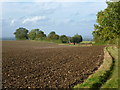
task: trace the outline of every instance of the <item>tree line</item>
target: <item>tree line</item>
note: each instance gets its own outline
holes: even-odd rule
[[[94,40],[97,43],[117,43],[118,45],[118,41],[120,37],[120,1],[118,2],[106,2],[108,6],[107,7],[107,8],[102,11],[98,12],[97,17],[97,21],[96,19],[97,24],[94,25],[94,30],[92,34],[93,34]],[[57,34],[53,31],[48,34],[48,36],[42,31],[38,29],[34,29],[29,32],[28,31],[27,29],[23,28],[18,28],[14,34],[15,34],[17,40],[24,40],[28,39],[33,40],[59,40],[63,43],[67,43],[69,42],[76,43],[80,43],[82,40],[82,36],[77,34],[72,37],[69,37],[65,35],[61,35],[61,36]]]
[[[107,43],[118,44],[118,41],[120,37],[120,1],[118,2],[107,2],[107,8],[102,11],[98,12],[97,17],[97,24],[94,25],[94,27],[95,31],[93,31],[94,41],[97,43]]]
[[[14,34],[16,38],[16,40],[44,40],[51,41],[52,40],[53,41],[58,40],[62,43],[75,43],[73,44],[82,42],[83,38],[82,40],[82,36],[77,34],[72,37],[69,37],[65,35],[59,35],[54,32],[55,31],[50,32],[47,36],[42,30],[37,29],[33,29],[29,32],[30,31],[25,28],[21,27],[17,29],[16,28],[16,32],[14,32]]]

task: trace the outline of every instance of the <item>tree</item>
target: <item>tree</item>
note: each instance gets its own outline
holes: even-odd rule
[[[28,33],[27,35],[28,31],[26,28],[21,27],[17,29],[16,28],[16,32],[14,32],[14,34],[16,38],[16,40],[24,40],[28,39]]]
[[[83,40],[81,35],[76,34],[76,35],[73,36],[70,41],[73,43],[74,43],[75,46],[75,43],[79,43],[83,41],[81,40]]]
[[[36,35],[36,39],[41,39],[41,40],[46,38],[46,33],[45,35],[43,31],[38,31],[38,33]]]
[[[38,34],[39,29],[33,29],[29,32],[28,36],[30,40],[35,40],[36,36],[37,32]]]
[[[59,39],[59,35],[58,35],[53,31],[48,34],[48,39],[53,40],[58,40]]]
[[[43,31],[39,31],[39,29],[33,29],[32,31],[31,29],[31,33],[30,31],[28,35],[31,40],[40,39],[44,39],[46,37],[46,33],[45,35]]]
[[[60,39],[62,42],[63,43],[68,43],[69,42],[69,38],[65,35],[61,35],[60,38]]]
[[[94,39],[96,43],[116,43],[116,40],[119,38],[120,34],[120,1],[118,2],[107,2],[107,6],[108,5],[106,9],[103,11],[98,12],[97,17],[97,23],[99,24],[95,24],[94,27],[95,31],[93,31],[93,33]]]

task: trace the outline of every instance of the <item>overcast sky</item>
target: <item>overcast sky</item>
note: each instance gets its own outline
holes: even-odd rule
[[[29,30],[38,28],[45,32],[47,34],[52,31],[54,31],[58,34],[60,35],[64,34],[68,36],[72,36],[77,33],[82,35],[83,37],[86,36],[92,36],[92,32],[94,29],[94,25],[96,22],[96,15],[98,11],[103,10],[106,8],[106,4],[105,1],[97,2],[93,1],[83,0],[81,2],[77,1],[65,2],[52,2],[54,1],[46,2],[38,2],[38,0],[26,0],[26,2],[11,2],[15,0],[13,0],[10,2],[8,2],[8,0],[5,1],[7,2],[2,3],[2,18],[0,18],[2,22],[2,33],[3,37],[14,37],[13,32],[15,32],[16,29],[20,27],[24,27],[28,29]]]

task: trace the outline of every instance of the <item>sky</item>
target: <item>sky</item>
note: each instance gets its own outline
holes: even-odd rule
[[[62,35],[64,34],[68,36],[72,36],[76,34],[79,34],[83,36],[84,37],[92,37],[92,32],[94,29],[94,24],[96,24],[96,15],[98,11],[104,10],[107,6],[105,2],[106,1],[96,2],[95,0],[91,1],[89,0],[73,1],[71,0],[70,2],[66,1],[52,1],[45,0],[47,1],[40,0],[42,1],[34,0],[26,0],[26,3],[25,0],[20,2],[17,0],[18,1],[13,0],[9,1],[8,0],[4,0],[4,2],[2,2],[2,17],[0,17],[0,24],[2,20],[2,37],[14,37],[14,33],[18,27],[23,27],[29,30],[35,29],[37,28],[45,32],[45,34],[49,34],[51,31],[55,31],[57,34]]]

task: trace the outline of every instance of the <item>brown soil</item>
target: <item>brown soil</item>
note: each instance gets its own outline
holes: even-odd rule
[[[49,43],[44,43],[32,41],[3,41],[2,62],[2,78],[3,88],[68,88],[73,86],[77,84],[82,82],[99,67],[103,60],[103,47],[105,46],[98,46],[80,47],[66,46]]]

